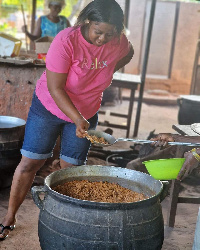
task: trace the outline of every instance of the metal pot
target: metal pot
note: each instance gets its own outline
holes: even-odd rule
[[[21,156],[20,149],[22,145],[23,140],[25,131],[25,124],[26,124],[25,120],[16,117],[6,116],[0,116],[0,187],[8,187],[11,185],[13,174],[17,166],[21,159]]]
[[[40,210],[38,229],[40,243],[42,250],[65,249],[121,249],[137,249],[141,250],[156,249],[161,249],[164,237],[164,225],[161,205],[160,204],[161,195],[163,191],[163,183],[154,179],[149,175],[133,170],[110,166],[81,166],[73,167],[56,171],[46,177],[44,186],[36,186],[32,188],[32,192],[33,200]],[[52,190],[52,186],[73,180],[106,181],[118,184],[137,192],[141,192],[151,197],[142,201],[131,203],[107,203],[82,200],[77,199],[63,195]],[[41,193],[45,195],[43,201],[40,197]]]
[[[2,143],[12,141],[16,141],[23,140],[25,128],[26,121],[20,118],[9,116],[0,116],[0,142]]]

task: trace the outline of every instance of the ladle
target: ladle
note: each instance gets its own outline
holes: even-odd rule
[[[89,130],[88,129],[87,134],[91,136],[94,135],[99,138],[103,138],[109,143],[107,144],[95,142],[93,142],[93,144],[104,147],[113,145],[114,144],[119,141],[128,141],[138,143],[155,143],[155,141],[147,140],[142,140],[127,138],[120,138],[116,139],[111,135],[101,131],[93,130]],[[182,142],[168,142],[169,145],[178,145],[191,146],[200,147],[200,143],[196,143]],[[87,138],[87,135],[86,136]],[[89,140],[89,137],[88,138]]]

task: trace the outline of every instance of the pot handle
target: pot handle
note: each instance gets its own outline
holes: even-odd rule
[[[39,209],[43,209],[44,203],[44,199],[42,200],[39,195],[41,194],[45,194],[46,197],[47,192],[45,188],[45,186],[35,186],[31,188],[31,192],[33,199],[34,203],[38,206]]]
[[[163,188],[160,194],[160,202],[161,202],[165,199],[168,194],[169,186],[170,186],[168,181],[161,181],[163,185]]]
[[[183,103],[182,99],[183,100],[182,98],[178,98],[177,101],[178,106],[181,107],[182,105],[182,101]]]

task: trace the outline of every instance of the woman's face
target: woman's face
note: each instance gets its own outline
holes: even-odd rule
[[[92,44],[98,46],[98,47],[112,40],[116,35],[116,31],[115,26],[107,23],[103,23],[92,21],[90,21],[88,25],[88,28],[85,35],[87,41]]]
[[[55,16],[59,16],[57,15],[61,12],[62,8],[61,5],[58,5],[50,4],[49,7],[51,14],[51,15],[57,17]]]

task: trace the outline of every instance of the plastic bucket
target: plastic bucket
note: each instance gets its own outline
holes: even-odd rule
[[[161,159],[145,161],[143,163],[145,166],[150,175],[155,179],[160,180],[171,180],[176,179],[180,170],[182,166],[185,161],[185,158],[172,158],[168,159]]]

